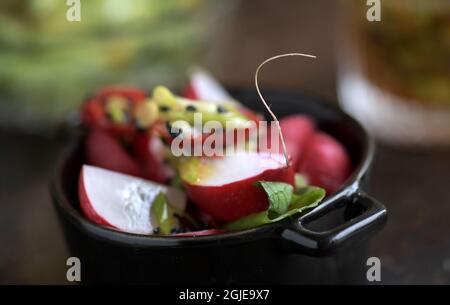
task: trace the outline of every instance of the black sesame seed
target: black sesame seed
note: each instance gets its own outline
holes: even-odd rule
[[[220,113],[226,113],[227,112],[227,108],[226,110],[223,106],[219,105],[218,107],[217,105],[217,112]]]
[[[160,105],[159,107],[159,111],[164,112],[168,112],[170,111],[170,107],[165,105]]]
[[[190,105],[186,106],[186,111],[191,112],[196,112],[197,110],[197,108],[193,105]]]
[[[172,128],[172,125],[168,122],[166,122],[166,128],[170,135],[175,138],[175,137],[179,136],[182,132],[182,130],[177,128]]]

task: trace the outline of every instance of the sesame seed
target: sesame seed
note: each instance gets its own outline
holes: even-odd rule
[[[190,105],[186,106],[186,111],[190,112],[194,112],[198,110],[197,109],[194,105]]]
[[[159,109],[161,112],[166,112],[170,111],[170,107],[165,105],[161,105],[160,104]]]
[[[178,136],[182,133],[182,130],[178,128],[172,128],[172,125],[168,122],[166,122],[166,128],[170,135],[174,138]]]
[[[220,113],[225,113],[227,112],[227,108],[226,110],[222,105],[218,105],[217,108],[217,112]]]

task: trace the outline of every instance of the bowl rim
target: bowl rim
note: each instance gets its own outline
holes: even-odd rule
[[[70,140],[58,157],[50,183],[50,192],[54,206],[60,214],[78,229],[87,233],[98,239],[108,242],[122,245],[126,244],[138,247],[179,247],[242,243],[261,239],[276,238],[280,236],[279,232],[284,228],[287,221],[296,221],[314,212],[318,208],[294,215],[282,221],[240,231],[224,232],[219,234],[200,236],[155,236],[124,232],[96,224],[86,219],[71,203],[64,190],[61,182],[63,170],[67,156],[71,155],[80,143],[82,135],[78,135]],[[358,192],[360,181],[368,170],[372,162],[375,150],[375,144],[373,136],[361,123],[338,107],[317,96],[305,95],[301,92],[285,90],[275,90],[275,92],[288,94],[311,100],[330,111],[337,113],[350,123],[352,129],[358,129],[362,134],[362,156],[360,161],[344,184],[335,192],[324,200],[319,206],[327,207],[330,203]],[[242,92],[251,92],[244,88]]]

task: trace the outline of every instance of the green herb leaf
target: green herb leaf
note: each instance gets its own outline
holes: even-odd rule
[[[296,209],[305,207],[309,207],[317,205],[325,196],[326,194],[325,190],[319,187],[311,186],[307,186],[309,187],[304,187],[300,189],[293,194],[291,204],[289,208],[292,209]]]
[[[230,231],[235,231],[247,229],[259,226],[267,223],[271,223],[271,221],[268,216],[268,212],[266,211],[262,211],[264,212],[254,213],[229,223],[225,225],[224,229]]]
[[[181,179],[179,175],[178,174],[174,176],[170,181],[170,186],[175,187],[173,188],[177,188],[181,190],[184,190],[183,184]]]
[[[304,210],[312,208],[318,205],[325,196],[325,190],[318,187],[309,186],[301,188],[297,193],[291,193],[291,199],[288,208],[284,213],[276,214],[270,211],[270,206],[266,211],[255,213],[229,223],[225,225],[224,229],[230,231],[237,231],[257,227],[266,224],[276,222],[295,214],[303,212]]]
[[[174,219],[173,214],[169,206],[167,199],[166,194],[161,191],[156,197],[151,207],[151,215],[154,221],[154,226],[159,227],[159,232],[164,235],[171,234],[173,223],[174,225]]]
[[[269,213],[281,214],[287,211],[292,198],[293,190],[292,185],[286,183],[278,182],[258,181],[255,185],[260,186],[264,189],[268,196],[269,203],[269,207],[268,209]]]

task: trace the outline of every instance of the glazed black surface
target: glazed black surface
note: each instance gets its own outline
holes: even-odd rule
[[[272,104],[272,108],[280,117],[293,113],[305,113],[315,118],[320,128],[336,137],[345,145],[351,156],[355,171],[340,191],[325,200],[318,208],[307,214],[294,217],[283,222],[240,232],[201,237],[152,237],[123,233],[97,226],[84,219],[78,208],[77,188],[78,174],[83,161],[83,155],[81,147],[82,137],[76,138],[64,155],[52,184],[52,194],[71,254],[81,258],[84,282],[170,283],[334,283],[357,282],[366,274],[354,266],[365,267],[365,242],[370,235],[382,226],[386,217],[385,208],[360,190],[367,186],[367,175],[373,152],[372,141],[358,124],[338,109],[302,95],[276,91],[265,91],[265,95]],[[255,109],[262,109],[253,91],[235,91],[236,98]],[[325,257],[310,257],[317,256],[332,255]]]

